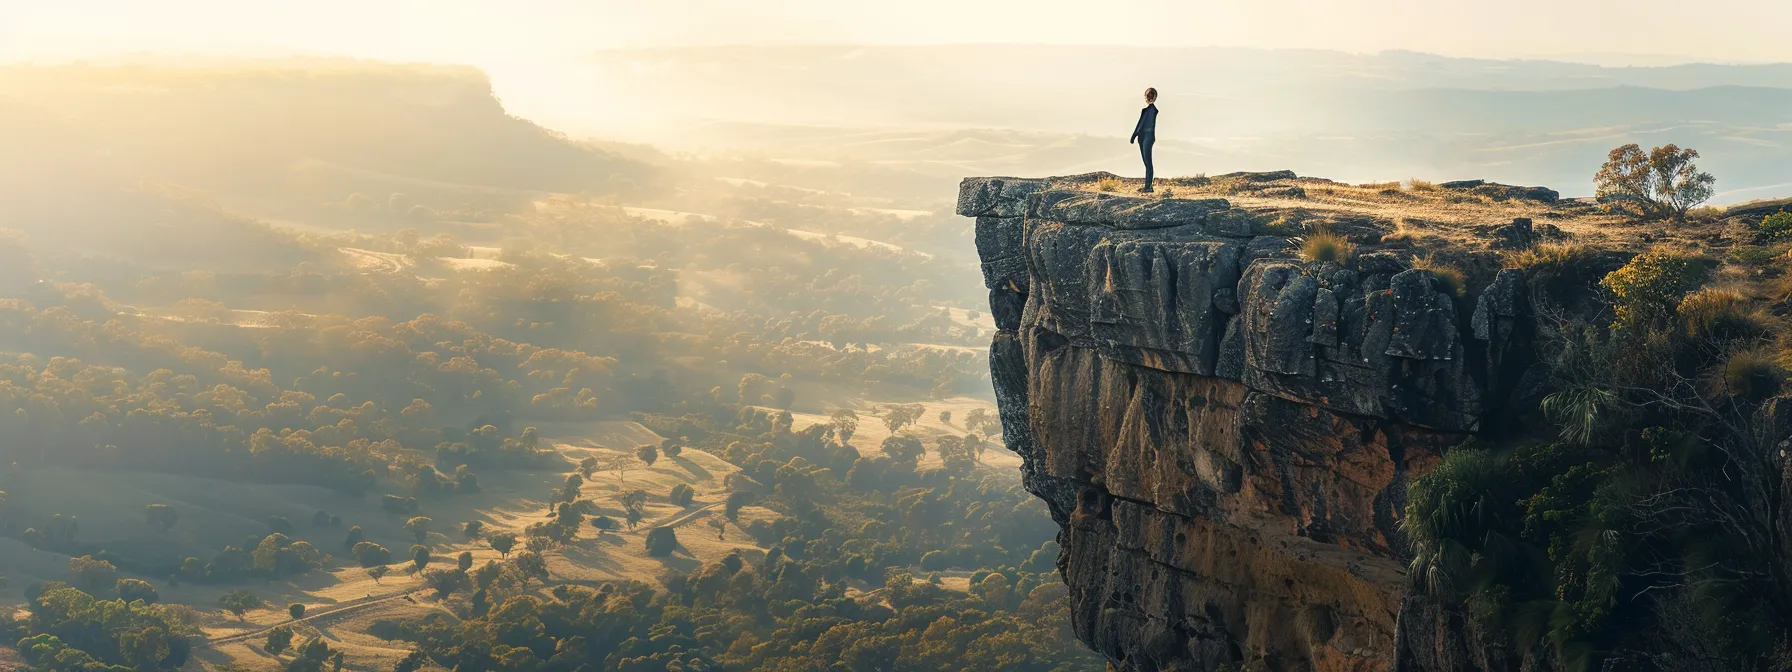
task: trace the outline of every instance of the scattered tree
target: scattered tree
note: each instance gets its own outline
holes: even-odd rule
[[[830,428],[841,443],[849,443],[858,428],[858,415],[852,409],[840,408],[830,414]]]
[[[724,507],[724,517],[729,521],[738,521],[740,510],[753,499],[749,493],[742,491],[730,492],[725,500]]]
[[[645,545],[648,555],[655,557],[666,557],[671,555],[678,545],[674,528],[668,527],[656,527],[648,531],[645,541]]]
[[[491,535],[486,539],[491,548],[497,551],[504,557],[508,557],[517,542],[517,535],[509,532],[500,532]]]
[[[128,603],[140,600],[146,603],[153,604],[159,602],[159,592],[149,583],[135,578],[122,578],[116,582],[116,591],[120,599]]]
[[[894,462],[912,465],[925,455],[925,448],[920,439],[912,436],[902,436],[892,435],[884,440],[881,446],[881,451]]]
[[[410,551],[410,557],[412,565],[412,573],[422,572],[432,559],[428,548],[419,544],[412,547]]]
[[[600,515],[592,518],[589,521],[592,528],[597,532],[597,536],[601,538],[604,532],[614,530],[617,526],[614,520],[606,515]]]
[[[70,558],[67,566],[73,576],[75,585],[90,593],[99,594],[110,588],[114,588],[118,580],[116,568],[110,561],[96,559],[89,555]]]
[[[363,541],[359,543],[351,550],[351,554],[359,565],[365,568],[389,564],[391,560],[390,552],[384,547],[376,543]]]
[[[407,520],[404,525],[404,529],[413,535],[417,543],[423,543],[427,537],[433,520],[427,517],[417,516]]]
[[[240,619],[249,611],[262,606],[262,601],[249,592],[239,589],[234,589],[219,598],[219,604],[221,608],[233,614]]]
[[[564,485],[555,498],[555,502],[568,502],[577,500],[581,494],[581,490],[584,480],[578,472],[567,475]]]
[[[545,560],[539,553],[532,551],[527,551],[518,554],[514,562],[521,575],[525,578],[535,578],[545,582],[549,576]]]
[[[920,404],[898,404],[887,407],[882,421],[892,434],[898,432],[903,428],[913,424],[923,417],[925,410],[924,406]]]
[[[288,608],[288,612],[291,619],[296,620],[303,618],[306,611],[306,606],[301,603],[291,603]]]
[[[483,521],[477,520],[468,520],[463,527],[463,534],[469,540],[471,540],[479,538],[484,525]]]
[[[690,506],[694,499],[695,492],[693,488],[687,484],[683,483],[678,483],[671,487],[668,497],[669,501],[673,504],[682,508]]]
[[[971,410],[964,418],[966,428],[987,437],[1000,431],[999,419],[995,414],[982,407]]]
[[[278,626],[267,631],[264,647],[268,653],[277,657],[290,647],[294,634],[291,628],[286,626]]]
[[[376,584],[380,583],[382,578],[389,573],[390,569],[387,565],[377,565],[366,569],[367,575],[374,580]]]
[[[651,444],[646,444],[637,448],[635,455],[637,459],[644,463],[650,467],[656,462],[659,456],[659,452],[657,447]]]
[[[1709,200],[1715,193],[1715,177],[1697,169],[1698,151],[1689,148],[1682,149],[1673,144],[1657,147],[1645,154],[1637,144],[1626,144],[1611,151],[1606,162],[1595,176],[1597,199],[1613,211],[1643,219],[1672,218],[1681,222],[1689,210]]]
[[[443,600],[466,587],[469,582],[469,576],[461,569],[438,569],[424,572],[424,584],[436,592],[438,600]]]

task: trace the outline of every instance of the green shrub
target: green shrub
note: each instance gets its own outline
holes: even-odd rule
[[[1332,262],[1342,264],[1347,263],[1354,253],[1354,246],[1344,237],[1326,230],[1318,230],[1305,237],[1301,242],[1300,255],[1304,260],[1311,262]]]
[[[1731,260],[1741,264],[1750,265],[1761,265],[1766,264],[1785,254],[1787,250],[1786,245],[1739,245],[1731,250],[1728,256]]]
[[[1792,212],[1781,211],[1765,217],[1759,226],[1758,231],[1760,238],[1769,241],[1778,240],[1792,235]]]
[[[1518,521],[1507,519],[1514,497],[1509,494],[1509,470],[1507,457],[1502,453],[1465,446],[1448,452],[1436,469],[1414,481],[1409,490],[1405,517],[1400,521],[1401,529],[1415,549],[1410,567],[1413,580],[1435,596],[1461,596],[1472,585],[1473,557],[1478,550],[1464,544],[1487,538],[1492,530],[1516,528]]]
[[[1615,310],[1617,318],[1614,328],[1652,330],[1670,317],[1683,297],[1703,284],[1711,274],[1709,261],[1695,255],[1677,251],[1656,249],[1637,256],[1624,266],[1606,276],[1601,282],[1616,298]]]

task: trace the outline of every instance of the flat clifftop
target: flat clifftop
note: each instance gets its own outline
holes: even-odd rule
[[[1496,242],[1487,234],[1517,218],[1526,218],[1574,237],[1578,242],[1605,247],[1624,247],[1647,242],[1624,218],[1606,212],[1590,199],[1565,199],[1547,187],[1506,185],[1478,180],[1431,182],[1421,180],[1352,184],[1321,178],[1298,176],[1291,171],[1243,172],[1207,177],[1158,179],[1156,193],[1139,193],[1144,181],[1099,173],[1038,179],[1041,190],[1078,192],[1114,198],[1140,198],[1175,202],[1223,199],[1229,208],[1258,214],[1292,236],[1315,225],[1334,226],[1357,233],[1382,232],[1391,240],[1464,243],[1485,249]]]
[[[960,187],[958,213],[976,218],[976,239],[997,332],[991,347],[992,376],[1008,446],[1022,457],[1024,484],[1047,502],[1062,530],[1060,567],[1071,592],[1077,636],[1122,670],[1517,670],[1456,611],[1410,592],[1408,548],[1399,531],[1409,485],[1469,437],[1521,432],[1543,391],[1535,366],[1538,301],[1555,310],[1600,309],[1596,281],[1649,246],[1666,244],[1707,254],[1771,256],[1775,249],[1752,245],[1748,230],[1714,212],[1683,226],[1635,225],[1545,188],[1470,182],[1350,185],[1278,171],[1159,181],[1158,194],[1138,194],[1139,183],[1103,173],[1042,179],[967,178]],[[1768,292],[1765,268],[1728,263],[1718,273],[1748,292]]]

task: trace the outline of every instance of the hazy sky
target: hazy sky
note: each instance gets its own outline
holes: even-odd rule
[[[849,44],[1027,43],[1204,46],[1304,47],[1358,51],[1406,49],[1461,56],[1669,55],[1705,60],[1792,61],[1791,0],[1475,0],[877,0],[15,0],[0,0],[0,59],[64,59],[88,54],[173,50],[236,53],[324,52],[384,59],[487,63],[516,62],[616,47],[796,43]]]

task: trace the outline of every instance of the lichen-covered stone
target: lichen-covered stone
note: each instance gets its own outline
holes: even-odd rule
[[[1041,180],[1006,177],[974,177],[965,179],[961,182],[956,205],[957,215],[969,217],[1019,217],[1025,214],[1027,198],[1046,187],[1045,181]]]
[[[1224,199],[1173,199],[1121,196],[1098,192],[1060,190],[1041,192],[1031,198],[1032,204],[1027,213],[1028,218],[1077,224],[1096,225],[1122,230],[1154,229],[1181,226],[1202,225],[1210,214],[1227,210],[1231,205]],[[1229,219],[1224,223],[1227,229],[1237,228],[1237,222]]]

